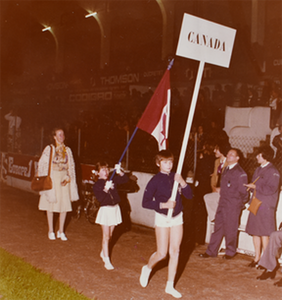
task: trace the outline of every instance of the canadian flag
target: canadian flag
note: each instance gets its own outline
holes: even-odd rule
[[[158,143],[159,150],[166,149],[167,145],[169,125],[170,109],[171,90],[170,89],[170,69],[172,65],[173,61],[172,61],[169,66],[162,78],[147,106],[137,125],[138,128],[145,131],[154,136]]]

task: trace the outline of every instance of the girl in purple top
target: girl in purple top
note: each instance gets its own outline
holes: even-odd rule
[[[179,249],[183,234],[183,218],[181,197],[180,192],[188,199],[192,199],[192,193],[191,189],[184,180],[180,174],[171,173],[174,158],[172,153],[168,150],[161,150],[156,157],[156,164],[161,171],[153,177],[148,183],[143,196],[142,207],[155,210],[155,228],[157,247],[157,251],[151,255],[147,265],[143,266],[140,278],[140,283],[143,288],[147,286],[149,277],[153,267],[160,261],[166,258],[168,251],[169,253],[168,276],[165,292],[177,298],[181,298],[182,296],[178,291],[174,289],[174,283],[179,257]],[[171,195],[173,187],[174,181],[177,181],[180,186],[175,201],[171,200]],[[168,209],[174,209],[172,219],[167,218]]]
[[[120,199],[116,186],[116,185],[128,182],[128,177],[121,171],[120,164],[115,165],[116,172],[118,175],[113,176],[113,181],[108,179],[109,175],[109,171],[108,164],[104,162],[99,162],[96,166],[96,172],[99,177],[96,183],[94,184],[93,189],[94,194],[100,204],[100,207],[96,219],[96,223],[101,225],[102,229],[102,250],[100,256],[104,263],[104,267],[108,270],[112,270],[114,268],[110,261],[109,256],[109,243],[111,239],[115,226],[122,223],[121,213],[119,205]]]

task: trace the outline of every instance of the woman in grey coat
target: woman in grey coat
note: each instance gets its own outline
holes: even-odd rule
[[[252,181],[256,183],[250,183],[246,185],[249,188],[255,193],[256,198],[263,202],[260,205],[256,215],[250,212],[246,228],[247,233],[253,236],[253,241],[255,252],[255,258],[249,265],[249,267],[257,267],[259,261],[261,256],[261,247],[264,252],[269,241],[269,237],[272,232],[276,230],[275,219],[275,213],[278,199],[280,176],[278,171],[270,161],[273,157],[274,152],[270,146],[264,146],[259,149],[256,158],[260,166],[255,170]]]

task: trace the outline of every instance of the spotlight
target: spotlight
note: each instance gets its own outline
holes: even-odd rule
[[[89,14],[85,16],[85,18],[89,18],[89,17],[97,15],[97,12],[92,12],[94,13],[89,13]]]
[[[48,27],[46,27],[42,29],[42,32],[47,31],[49,30],[50,32],[51,28],[50,26]]]

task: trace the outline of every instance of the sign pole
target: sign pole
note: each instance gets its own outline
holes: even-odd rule
[[[200,61],[194,90],[192,100],[188,117],[184,136],[182,143],[182,145],[179,159],[176,173],[181,174],[182,169],[185,156],[189,137],[193,120],[196,105],[199,91],[205,63],[204,61]],[[175,180],[174,182],[171,199],[172,201],[176,201],[176,197],[178,186],[178,184]],[[173,211],[173,209],[169,209],[167,217],[171,218]]]

